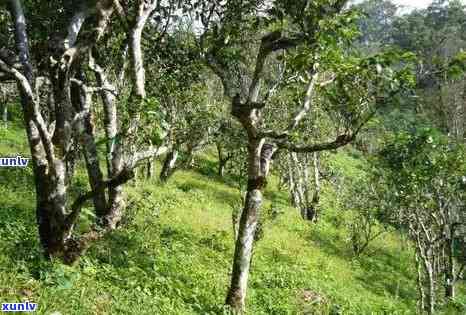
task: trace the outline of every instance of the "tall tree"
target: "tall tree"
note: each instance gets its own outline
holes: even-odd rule
[[[121,4],[117,1],[80,1],[76,3],[53,1],[30,1],[12,0],[7,2],[7,8],[10,13],[14,31],[15,53],[8,45],[10,41],[2,42],[0,61],[0,76],[16,80],[21,96],[22,106],[34,170],[37,200],[37,220],[41,242],[47,255],[63,257],[65,261],[74,261],[90,243],[105,232],[114,228],[121,218],[123,206],[122,185],[133,177],[133,169],[144,160],[160,154],[166,149],[155,146],[141,148],[136,140],[146,94],[142,44],[143,30],[152,16],[157,10],[160,23],[155,25],[166,27],[170,20],[165,18],[174,4],[163,4],[159,1],[140,1]],[[97,134],[94,117],[95,111],[93,96],[97,92],[102,97],[104,127],[107,146],[107,180],[101,168],[97,147]],[[79,236],[73,235],[73,227],[78,220],[81,208],[87,200],[92,200],[97,216],[97,224],[104,229],[92,229],[86,234]],[[90,190],[81,194],[72,203],[69,188],[73,183],[75,164],[81,153],[85,159]],[[128,57],[129,62],[121,68],[118,78],[129,87],[127,106],[117,111],[117,104],[125,93],[124,84],[112,84],[109,72],[117,68],[120,60],[118,56]],[[37,31],[28,36],[28,21]],[[51,16],[49,12],[61,12],[57,17]],[[106,32],[112,24],[112,34]],[[107,51],[117,50],[116,56]],[[95,74],[95,84],[91,75]],[[100,64],[105,59],[105,65]]]
[[[200,39],[206,63],[221,80],[225,96],[231,101],[231,113],[241,124],[247,136],[248,183],[246,196],[241,214],[233,261],[232,275],[226,303],[238,312],[244,310],[247,286],[255,235],[258,225],[264,190],[274,157],[280,149],[298,153],[309,153],[336,149],[352,142],[363,126],[372,116],[377,107],[383,104],[383,97],[390,93],[389,80],[399,86],[400,80],[394,80],[398,74],[388,69],[390,57],[374,56],[366,60],[349,55],[344,48],[354,37],[354,14],[343,9],[346,1],[283,1],[271,3],[260,1],[201,2],[199,15],[204,31]],[[334,131],[335,136],[327,134],[325,139],[314,139],[323,142],[310,143],[308,135],[299,132],[301,123],[310,123],[305,119],[313,106],[324,106],[339,126]],[[280,106],[274,106],[277,94],[294,91],[296,102],[286,105],[295,108],[288,117],[281,115]]]
[[[418,133],[395,135],[380,153],[381,164],[386,167],[387,172],[381,176],[386,179],[390,212],[398,225],[405,228],[412,240],[416,250],[416,258],[421,271],[418,278],[420,290],[421,310],[433,314],[439,301],[439,283],[443,283],[444,296],[453,300],[455,296],[455,287],[461,278],[465,267],[464,254],[465,223],[464,218],[464,168],[465,151],[463,146],[450,140],[434,130],[424,130]]]

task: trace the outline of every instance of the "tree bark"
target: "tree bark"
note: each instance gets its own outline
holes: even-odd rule
[[[420,313],[424,312],[425,308],[425,294],[423,281],[422,266],[420,260],[419,254],[416,252],[415,256],[417,273],[417,284],[419,295],[419,313]]]
[[[64,210],[66,203],[66,193],[65,178],[63,162],[52,159],[50,155],[45,152],[44,137],[36,124],[38,120],[37,113],[34,108],[34,102],[31,88],[34,83],[34,77],[29,55],[29,45],[27,33],[26,19],[22,7],[21,1],[17,0],[9,1],[11,13],[14,19],[15,29],[15,42],[20,61],[23,67],[25,81],[18,81],[18,88],[20,92],[22,108],[31,155],[36,193],[36,216],[38,227],[40,240],[47,257],[53,256],[61,252],[63,248],[64,232],[63,226],[64,220]],[[55,165],[50,165],[50,162],[55,163]]]
[[[456,275],[454,253],[454,248],[453,239],[454,235],[453,233],[447,236],[445,243],[446,255],[445,259],[447,260],[446,264],[445,277],[445,297],[448,299],[455,299],[455,289]]]
[[[218,175],[221,177],[223,177],[225,173],[225,169],[228,162],[231,158],[231,155],[229,154],[225,156],[223,152],[222,145],[218,143],[216,144],[217,150],[219,163],[218,168]]]
[[[146,167],[146,175],[147,179],[149,179],[153,177],[154,164],[152,159],[151,159],[147,162]]]
[[[314,152],[313,155],[314,180],[314,192],[311,200],[310,201],[309,205],[307,208],[306,219],[313,222],[317,222],[318,218],[318,215],[317,208],[319,204],[320,198],[320,187],[321,189],[320,182],[319,159],[318,152]]]
[[[265,184],[265,177],[260,176],[260,154],[262,145],[254,140],[249,146],[248,158],[249,164],[247,193],[244,207],[240,219],[237,239],[235,249],[231,282],[229,290],[227,295],[226,304],[230,305],[234,310],[241,312],[245,310],[245,300],[250,266],[253,248],[254,239],[259,219],[259,211],[262,204],[262,189]]]
[[[426,310],[429,315],[430,315],[434,314],[435,310],[436,297],[435,282],[435,277],[433,267],[430,265],[426,265],[427,271],[426,269],[427,274],[428,286],[428,296],[426,306]]]
[[[2,115],[2,120],[4,124],[5,129],[8,125],[8,104],[6,100],[4,100]]]
[[[103,117],[105,133],[107,139],[106,144],[107,156],[106,154],[107,172],[109,178],[114,178],[122,171],[123,165],[123,155],[121,143],[121,139],[117,139],[119,126],[118,121],[117,109],[114,95],[108,90],[102,90],[100,93],[103,105]],[[108,204],[105,211],[95,212],[101,225],[114,230],[121,219],[125,205],[123,193],[123,188],[119,186],[113,186],[108,188]],[[97,83],[101,86],[112,87],[102,68],[100,68],[97,64],[93,64],[93,69],[96,76]]]
[[[77,125],[74,127],[75,137],[79,139],[85,160],[90,185],[93,192],[93,201],[95,210],[97,214],[106,212],[107,208],[107,202],[105,190],[106,187],[103,184],[103,175],[101,170],[96,141],[94,136],[95,132],[93,123],[91,110],[92,98],[92,92],[84,85],[79,86],[76,82],[71,89],[73,97],[74,105],[79,111],[82,117]],[[84,75],[80,74],[80,79],[83,79]]]
[[[250,267],[253,250],[254,241],[259,221],[260,210],[263,200],[263,196],[262,192],[266,185],[266,179],[268,175],[272,156],[275,151],[275,147],[265,143],[264,139],[257,139],[249,137],[248,150],[248,184],[246,197],[243,210],[240,217],[237,240],[236,240],[231,282],[227,295],[226,304],[230,306],[237,312],[243,312],[245,309],[245,301]]]
[[[174,149],[169,152],[166,157],[163,164],[161,172],[159,177],[162,182],[167,182],[168,180],[173,174],[175,170],[176,162],[178,158],[178,150]]]
[[[219,159],[218,175],[223,178],[225,174],[225,170],[227,162],[227,160],[221,159],[220,161]]]

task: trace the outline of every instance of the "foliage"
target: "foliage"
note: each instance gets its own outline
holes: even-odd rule
[[[466,152],[463,145],[452,141],[435,130],[425,129],[417,133],[396,135],[381,152],[381,162],[387,171],[385,175],[387,188],[387,197],[390,201],[387,210],[392,215],[392,219],[407,232],[415,246],[417,260],[420,265],[418,278],[420,293],[421,309],[425,309],[431,314],[437,304],[438,286],[443,282],[443,294],[449,298],[454,298],[454,287],[461,278],[464,266],[465,250],[465,242],[464,181]],[[424,286],[427,293],[423,291]]]
[[[57,262],[47,262],[41,257],[35,235],[35,227],[25,222],[32,222],[34,197],[24,185],[15,186],[11,177],[3,178],[0,184],[2,192],[0,239],[0,300],[13,302],[25,299],[39,303],[39,314],[48,314],[57,311],[63,314],[126,314],[136,312],[140,314],[222,314],[224,295],[233,243],[228,202],[237,197],[236,188],[210,176],[204,176],[194,170],[178,172],[169,184],[160,187],[155,181],[145,182],[130,191],[129,211],[121,229],[110,235],[90,250],[76,266],[67,267]],[[383,254],[362,258],[357,262],[345,254],[346,241],[339,228],[333,225],[331,217],[343,210],[339,208],[329,208],[335,196],[327,189],[323,197],[325,210],[319,225],[308,226],[289,205],[286,192],[275,190],[275,178],[265,193],[275,202],[265,206],[268,219],[253,259],[253,267],[256,271],[252,277],[248,303],[251,314],[299,314],[304,312],[329,313],[413,312],[414,282],[409,264],[410,252],[404,249],[396,234],[388,233],[374,244]],[[8,136],[20,147],[24,147],[22,133],[8,131]],[[351,167],[350,160],[343,153],[331,157],[345,167]],[[308,297],[311,291],[323,301],[316,302]],[[4,152],[7,144],[0,142],[0,151]],[[276,218],[273,209],[282,212]],[[31,174],[22,174],[30,181]],[[206,156],[207,160],[214,161],[214,157]]]
[[[34,172],[45,168],[0,169],[0,299],[7,301],[31,300],[39,303],[39,313],[104,314],[228,314],[223,297],[231,272],[231,257],[236,251],[234,233],[241,214],[246,241],[255,240],[251,270],[247,302],[250,314],[362,314],[415,313],[417,291],[432,289],[433,295],[448,295],[449,284],[456,285],[456,299],[439,299],[435,309],[445,313],[465,313],[465,289],[460,269],[466,257],[465,213],[466,57],[466,11],[460,1],[435,1],[426,9],[400,15],[396,5],[387,0],[369,0],[347,8],[344,0],[142,1],[54,1],[24,0],[30,40],[35,90],[40,115],[29,121],[35,126],[45,116],[46,126],[41,135],[54,134],[62,114],[69,122],[81,119],[83,96],[89,96],[84,138],[80,130],[71,136],[70,156],[55,148],[56,137],[46,142],[61,160],[44,160],[51,170],[61,165],[71,170],[56,183],[65,183],[58,191],[64,192],[63,213],[69,218],[71,200],[105,186],[104,201],[116,192],[111,179],[137,166],[132,158],[162,147],[168,151],[166,161],[178,151],[186,166],[166,185],[149,178],[127,189],[127,208],[120,227],[92,246],[75,267],[43,259],[36,231],[33,207],[41,195],[33,196]],[[308,174],[314,153],[314,182],[320,221],[312,225],[300,219],[276,176],[284,166],[283,151],[308,152],[296,159],[297,173]],[[60,79],[62,56],[68,24],[79,5],[86,4],[92,9],[77,39],[84,40],[96,29],[95,3],[112,5],[109,32],[81,52]],[[12,124],[0,129],[0,155],[35,153],[24,144],[25,126],[17,126],[21,107],[14,101]],[[12,23],[4,4],[0,5],[0,60],[7,60],[10,69],[24,70],[14,57]],[[142,35],[142,65],[135,61],[131,27],[150,2],[157,5]],[[75,231],[79,236],[94,230],[97,214],[88,202],[83,205]],[[10,71],[2,67],[0,81],[11,85]],[[48,171],[42,186],[55,181],[54,172]],[[107,157],[107,173],[101,173],[102,156]],[[355,145],[336,153],[335,149],[351,142]],[[115,99],[113,104],[106,104],[104,95]],[[319,167],[317,152],[324,149]],[[93,61],[105,69],[100,74]],[[109,124],[112,109],[118,112]],[[100,82],[104,73],[110,83]],[[196,152],[199,163],[191,163]],[[12,87],[12,97],[20,96]],[[69,105],[70,113],[60,110]]]

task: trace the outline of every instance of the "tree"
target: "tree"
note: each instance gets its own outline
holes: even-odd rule
[[[396,15],[399,7],[390,1],[382,0],[368,0],[354,6],[354,8],[360,11],[364,16],[360,18],[359,22],[358,22],[361,35],[359,39],[362,47],[370,50],[379,49],[385,45],[392,43],[393,39],[392,37],[393,33],[393,23],[396,19]]]
[[[313,222],[317,222],[318,216],[318,208],[320,196],[321,183],[321,174],[320,161],[318,152],[314,152],[313,154],[305,154],[299,155],[294,152],[290,152],[284,157],[278,160],[279,165],[278,166],[282,182],[287,185],[290,193],[291,202],[300,212],[303,219]]]
[[[81,1],[73,4],[51,1],[38,5],[37,1],[12,0],[7,2],[14,30],[14,39],[2,41],[0,60],[0,76],[17,82],[31,152],[37,200],[37,220],[41,242],[47,256],[63,257],[65,261],[72,262],[88,247],[91,242],[116,226],[122,215],[123,204],[122,185],[134,176],[133,169],[144,160],[161,154],[166,149],[152,146],[141,149],[135,139],[141,121],[140,116],[146,96],[142,44],[143,29],[157,8],[161,23],[169,23],[163,13],[167,9],[158,1],[141,1],[123,6],[117,1]],[[97,135],[93,116],[95,111],[93,97],[96,92],[101,96],[103,105],[103,123],[107,148],[107,180],[101,170],[97,147]],[[128,66],[124,61],[119,79],[130,78],[126,111],[118,112],[116,101],[124,91],[122,85],[112,84],[107,71],[118,67],[118,59],[111,52],[115,48],[120,56],[128,56]],[[89,199],[93,201],[99,227],[93,228],[87,233],[78,237],[71,234],[82,207]],[[90,190],[81,194],[71,204],[69,188],[73,183],[75,164],[81,153],[85,160]],[[28,20],[38,32],[28,34]],[[123,36],[108,36],[108,29],[113,22],[113,35],[121,34]],[[11,42],[15,44],[15,52],[6,45]],[[58,17],[51,16],[49,12],[62,12]],[[33,15],[28,19],[24,7]],[[108,67],[104,68],[100,62],[105,60]],[[167,7],[174,8],[171,1]],[[94,74],[96,84],[91,80]],[[97,47],[107,47],[102,51]],[[112,20],[117,15],[119,20]]]
[[[434,1],[426,10],[418,10],[406,15],[400,16],[393,20],[392,35],[393,44],[398,46],[402,49],[415,53],[419,60],[416,73],[418,84],[418,96],[425,102],[417,102],[416,107],[417,113],[423,116],[441,130],[459,139],[463,139],[465,132],[465,121],[464,92],[465,88],[464,65],[464,56],[459,58],[466,47],[466,39],[464,32],[466,19],[465,6],[459,1],[442,1]]]
[[[383,104],[383,96],[388,96],[391,90],[389,82],[396,83],[392,86],[398,88],[401,81],[395,72],[388,69],[391,58],[382,56],[362,59],[347,54],[343,47],[351,41],[355,34],[352,13],[343,10],[346,1],[276,1],[270,7],[260,1],[247,1],[240,3],[234,1],[216,2],[200,3],[198,15],[204,29],[200,42],[206,63],[221,80],[225,96],[231,101],[231,113],[241,124],[247,136],[248,183],[246,196],[241,215],[233,262],[232,278],[226,301],[236,311],[244,311],[247,285],[255,235],[262,203],[262,191],[266,185],[272,161],[278,151],[283,150],[299,153],[309,153],[336,149],[352,142],[363,126],[373,115],[377,107]],[[317,104],[328,108],[330,114],[339,124],[333,141],[329,135],[320,143],[315,144],[309,143],[299,144],[304,135],[296,132],[311,108],[318,105],[314,103],[318,92],[324,99]],[[294,89],[296,95],[300,95],[301,101],[294,104],[296,112],[289,117],[277,115],[277,111],[269,112],[274,102],[274,95],[278,95],[277,88],[281,93],[287,89]],[[280,51],[284,57],[278,57]]]
[[[340,192],[341,198],[346,209],[345,223],[348,229],[349,234],[349,238],[353,252],[356,257],[360,256],[366,251],[370,244],[388,230],[390,221],[386,217],[384,210],[384,191],[384,185],[380,182],[379,175],[374,170],[369,167],[369,169],[354,174],[349,178],[343,178],[343,182],[351,182],[344,185],[344,189]]]
[[[437,283],[443,283],[445,296],[449,299],[455,298],[455,286],[461,277],[465,267],[464,252],[464,226],[464,193],[465,151],[463,146],[450,140],[437,132],[427,129],[415,134],[401,134],[394,137],[381,152],[380,157],[383,166],[387,167],[385,178],[390,193],[389,198],[391,208],[398,224],[406,229],[416,249],[416,260],[420,269],[418,279],[420,291],[420,308],[433,315],[438,299],[438,288]]]
[[[224,177],[227,166],[230,172],[233,176],[237,176],[241,177],[240,173],[243,165],[245,152],[244,151],[244,132],[238,124],[238,122],[230,118],[220,118],[217,130],[214,135],[214,139],[218,157],[218,176]],[[241,189],[241,184],[237,187]]]
[[[149,46],[158,47],[157,51],[151,51],[146,54],[147,64],[148,97],[145,109],[142,114],[143,123],[138,138],[148,144],[167,145],[169,149],[165,157],[160,175],[160,179],[164,182],[172,175],[178,167],[184,165],[189,167],[193,163],[194,155],[208,144],[215,128],[218,109],[215,100],[211,95],[211,83],[212,77],[204,65],[199,59],[199,51],[195,43],[195,34],[190,23],[181,19],[172,23],[170,32],[164,35],[163,41],[157,36],[148,37],[144,43]],[[147,27],[151,33],[157,34],[157,30],[151,30],[151,26]],[[184,159],[181,164],[179,159]]]

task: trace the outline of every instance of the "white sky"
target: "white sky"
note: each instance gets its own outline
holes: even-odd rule
[[[390,0],[394,3],[404,8],[404,10],[401,10],[402,13],[408,11],[408,12],[412,10],[413,9],[421,9],[425,8],[434,1],[432,0]],[[353,2],[359,3],[365,1],[363,0],[356,0]],[[466,0],[462,0],[463,3],[466,3]]]
[[[432,1],[430,0],[393,0],[393,2],[399,5],[401,5],[414,8],[424,8],[428,6]]]

